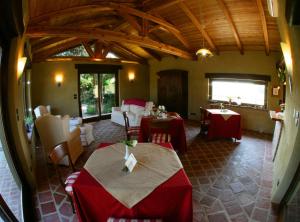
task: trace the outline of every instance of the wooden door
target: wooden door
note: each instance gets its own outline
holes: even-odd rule
[[[167,111],[179,113],[183,118],[187,118],[188,116],[188,72],[183,70],[166,70],[158,72],[158,93],[157,91],[158,99],[158,105],[163,105],[166,107]]]

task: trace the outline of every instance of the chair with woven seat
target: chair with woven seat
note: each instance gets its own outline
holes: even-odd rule
[[[136,126],[134,127],[130,127],[129,123],[129,119],[127,115],[127,112],[123,112],[124,121],[125,123],[126,139],[129,140],[133,137],[138,137],[139,132],[140,128],[141,127]]]
[[[68,143],[65,141],[55,146],[52,150],[48,155],[54,166],[56,172],[58,176],[59,180],[65,191],[71,203],[72,209],[73,209],[73,213],[75,213],[75,210],[73,202],[73,190],[72,186],[75,182],[80,173],[80,171],[75,171],[75,168],[72,162],[73,161],[69,161],[69,166],[71,166],[72,172],[71,174],[67,176],[67,177],[64,183],[63,179],[63,175],[61,172],[59,164],[66,157],[70,159],[70,156],[68,147]]]
[[[207,117],[207,112],[205,108],[201,107],[200,108],[200,133],[201,135],[205,135],[207,133],[209,126],[210,122]]]
[[[149,142],[156,143],[164,143],[171,142],[171,136],[169,130],[170,130],[170,126],[171,120],[167,119],[168,120],[160,119],[152,119],[150,122],[149,127],[150,133]]]

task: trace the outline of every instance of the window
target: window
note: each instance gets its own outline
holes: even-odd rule
[[[227,102],[239,105],[252,106],[263,108],[266,108],[267,104],[267,79],[261,78],[265,76],[253,75],[249,75],[243,76],[243,74],[239,75],[237,74],[234,76],[223,74],[225,75],[211,76],[209,78],[209,100],[216,102]],[[223,78],[225,77],[231,77],[229,78]],[[253,77],[251,80],[251,76]]]
[[[78,45],[80,46],[75,47],[59,53],[56,54],[52,57],[67,57],[71,56],[84,57],[89,57],[89,56],[85,49],[83,45]]]

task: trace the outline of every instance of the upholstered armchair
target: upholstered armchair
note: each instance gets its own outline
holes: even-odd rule
[[[51,109],[50,105],[45,106],[41,105],[37,106],[34,110],[35,117],[38,118],[38,117],[46,115],[51,114]]]
[[[127,99],[122,101],[122,105],[119,107],[112,107],[111,121],[120,125],[125,125],[123,114],[123,112],[126,112],[128,117],[130,127],[136,126],[140,126],[141,119],[143,115],[150,115],[150,111],[152,110],[153,106],[154,105],[152,101],[147,101],[139,99]]]
[[[50,114],[38,117],[35,122],[40,138],[42,144],[45,151],[46,157],[54,146],[64,141],[67,141],[70,155],[72,163],[74,164],[83,151],[83,148],[81,144],[80,135],[80,131],[79,127],[77,127],[71,131],[69,126],[70,120],[69,116],[65,116],[61,118]],[[64,159],[61,163],[62,164],[68,165],[68,160]]]

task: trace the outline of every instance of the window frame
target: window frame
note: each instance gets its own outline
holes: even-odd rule
[[[253,104],[245,103],[241,103],[240,107],[250,107],[260,109],[267,109],[268,105],[268,81],[270,81],[270,76],[266,75],[245,74],[222,74],[206,73],[205,77],[209,79],[209,87],[208,98],[209,102],[214,103],[222,103],[229,104],[229,102],[228,101],[218,100],[213,100],[212,97],[212,82],[215,81],[221,81],[236,82],[247,83],[251,83],[259,85],[265,85],[264,101],[264,105]]]

